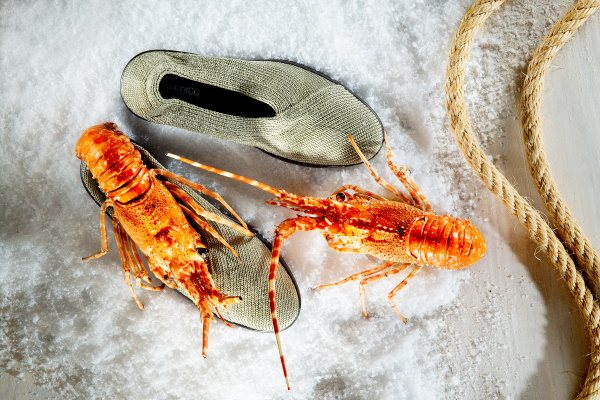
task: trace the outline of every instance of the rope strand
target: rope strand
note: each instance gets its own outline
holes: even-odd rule
[[[465,67],[475,36],[489,17],[505,0],[477,0],[465,15],[452,41],[446,77],[446,98],[451,130],[458,145],[469,164],[477,173],[484,183],[517,218],[527,230],[534,241],[547,255],[564,280],[582,315],[590,338],[591,356],[588,373],[577,399],[600,398],[600,311],[592,294],[561,241],[556,236],[541,214],[530,205],[516,190],[498,169],[493,165],[475,139],[467,112],[464,94]],[[577,5],[566,15],[572,18],[572,11],[577,9]]]
[[[544,78],[553,60],[562,46],[572,37],[575,32],[600,6],[600,0],[585,0],[577,3],[550,31],[536,50],[529,64],[522,92],[521,105],[523,133],[526,153],[531,174],[534,179],[538,191],[555,225],[558,229],[558,234],[567,249],[576,256],[578,265],[587,272],[587,283],[596,294],[600,293],[600,257],[582,231],[578,223],[563,200],[553,179],[545,152],[542,136],[540,104]]]

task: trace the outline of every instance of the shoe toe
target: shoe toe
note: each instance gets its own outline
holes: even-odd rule
[[[333,85],[322,89],[281,113],[277,122],[281,125],[279,135],[265,136],[265,142],[261,148],[274,154],[287,154],[289,158],[301,163],[324,166],[329,165],[352,165],[362,162],[350,142],[349,135],[353,137],[363,153],[369,159],[376,155],[383,143],[383,128],[377,116],[364,104],[340,85]]]

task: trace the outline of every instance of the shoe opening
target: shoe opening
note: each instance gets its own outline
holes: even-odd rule
[[[159,84],[159,92],[162,97],[166,99],[170,99],[175,98],[202,108],[230,115],[251,118],[263,118],[274,117],[276,114],[272,107],[265,103],[240,93],[210,85],[194,81],[172,74],[167,74],[161,80]]]

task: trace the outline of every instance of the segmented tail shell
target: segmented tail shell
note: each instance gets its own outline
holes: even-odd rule
[[[87,129],[78,142],[75,151],[76,156],[85,162],[93,177],[97,180],[100,187],[111,199],[122,203],[126,203],[137,198],[147,192],[152,184],[148,170],[144,165],[139,152],[131,143],[128,137],[118,130],[116,124],[107,122]]]
[[[453,217],[449,215],[440,216],[432,215],[424,215],[415,219],[408,228],[406,236],[407,251],[416,258],[418,263],[428,264],[440,269],[460,269],[470,266],[482,257],[486,249],[486,244],[482,234],[470,221]]]

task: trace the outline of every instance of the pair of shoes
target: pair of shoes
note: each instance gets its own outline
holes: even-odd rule
[[[247,61],[200,56],[188,53],[167,51],[149,51],[137,55],[125,67],[121,82],[121,94],[126,105],[138,117],[152,122],[174,126],[255,147],[284,160],[311,166],[340,166],[358,164],[360,160],[347,137],[351,134],[367,158],[373,158],[383,145],[383,129],[381,121],[369,106],[343,86],[325,75],[302,65],[280,60]],[[240,254],[242,263],[223,245],[198,226],[194,226],[207,246],[206,258],[216,284],[222,292],[242,297],[243,301],[230,305],[224,318],[230,323],[261,331],[274,331],[269,308],[268,273],[271,249],[260,237],[249,238],[230,228],[207,221]],[[285,329],[295,321],[300,311],[300,296],[295,282],[285,263],[280,263],[276,290],[280,328]],[[83,161],[80,174],[86,190],[100,206],[106,197]],[[206,210],[219,215],[223,215],[203,197],[191,189],[178,185]],[[147,167],[164,169],[145,149],[134,143]],[[190,297],[181,286],[178,291]]]

